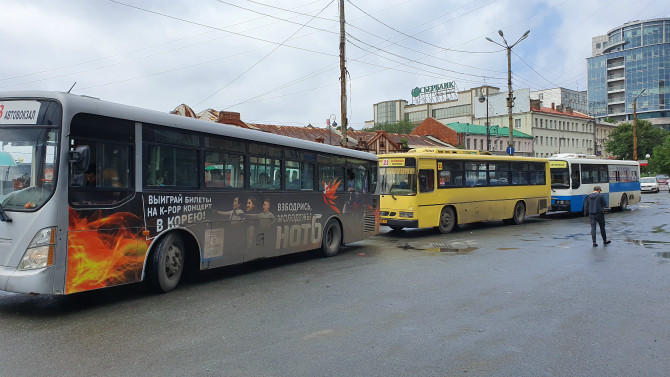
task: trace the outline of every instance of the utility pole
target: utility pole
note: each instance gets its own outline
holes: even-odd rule
[[[633,117],[634,115],[633,122],[633,160],[636,161],[638,160],[637,155],[638,144],[637,131],[637,123],[636,104],[637,98],[644,93],[646,89],[644,89],[634,98],[633,103]]]
[[[510,148],[511,154],[513,154],[514,143],[513,128],[513,121],[512,112],[514,97],[513,98],[511,75],[511,49],[528,36],[530,30],[526,31],[517,41],[510,46],[504,37],[502,30],[499,30],[498,33],[502,39],[504,43],[504,45],[494,41],[491,38],[487,37],[485,39],[506,49],[507,53],[508,73],[508,90],[507,105],[508,109],[509,131],[509,140],[508,144]]]
[[[341,128],[342,132],[341,147],[347,147],[348,144],[347,131],[348,124],[347,111],[346,76],[347,72],[346,68],[345,51],[345,25],[344,4],[344,0],[340,0],[339,3],[340,27],[340,70],[341,92],[341,121],[342,123]]]

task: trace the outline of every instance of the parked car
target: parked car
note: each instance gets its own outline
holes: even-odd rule
[[[656,177],[642,177],[641,179],[640,177],[641,192],[659,192],[659,186],[658,181]]]
[[[660,175],[656,175],[656,178],[660,187],[666,186],[664,188],[664,189],[667,188],[670,177],[668,175],[664,174],[658,174]]]

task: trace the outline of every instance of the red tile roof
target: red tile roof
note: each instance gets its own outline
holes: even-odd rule
[[[341,139],[341,132],[335,129],[320,128],[310,125],[302,127],[292,126],[281,126],[265,124],[246,123],[241,120],[239,113],[228,112],[209,109],[196,114],[189,106],[181,105],[170,113],[225,124],[229,124],[237,126],[299,139],[339,146]],[[368,146],[382,144],[385,148],[388,141],[392,151],[401,149],[402,139],[406,140],[409,148],[426,147],[440,147],[453,148],[453,144],[444,141],[435,135],[426,135],[388,133],[384,131],[370,132],[349,129],[347,131],[348,147],[368,150]]]

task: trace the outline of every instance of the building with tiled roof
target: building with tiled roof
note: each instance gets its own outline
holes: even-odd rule
[[[242,121],[239,113],[213,110],[209,109],[196,114],[190,107],[182,104],[172,111],[171,114],[186,116],[206,120],[213,122],[231,125],[295,138],[338,146],[341,145],[342,135],[339,130],[331,127],[320,128],[309,125],[303,127],[248,123]],[[431,135],[413,135],[389,133],[383,131],[367,132],[350,129],[347,133],[347,144],[349,148],[357,149],[377,154],[401,152],[413,148],[432,147],[449,148],[455,148],[452,144]]]

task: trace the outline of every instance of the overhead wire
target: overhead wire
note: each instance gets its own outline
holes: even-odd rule
[[[305,27],[306,27],[308,23],[312,21],[316,15],[320,14],[335,0],[332,0],[314,16],[303,25],[302,25],[294,32],[288,37],[284,41],[277,45],[268,53],[259,60],[253,64],[248,68],[226,84],[224,86],[217,90],[209,96],[199,102],[194,106],[196,106],[202,103],[217,94],[222,90],[230,85],[246,74],[272,54]]]

